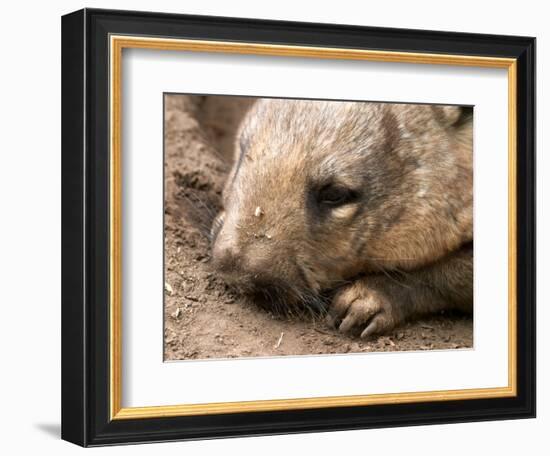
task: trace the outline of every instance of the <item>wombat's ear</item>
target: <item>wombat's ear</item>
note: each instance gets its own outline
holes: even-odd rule
[[[441,125],[446,128],[448,127],[461,125],[464,122],[472,118],[473,114],[473,107],[449,106],[432,106],[432,109],[436,118]]]

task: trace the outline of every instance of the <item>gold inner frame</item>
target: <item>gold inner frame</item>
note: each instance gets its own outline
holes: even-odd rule
[[[516,187],[517,171],[516,167],[517,59],[461,55],[452,55],[298,46],[160,38],[110,35],[110,244],[110,419],[126,419],[168,417],[246,412],[272,411],[416,402],[511,397],[517,395],[517,340],[516,329],[517,307],[516,273],[517,263],[516,240]],[[508,385],[504,387],[437,391],[286,399],[139,407],[122,407],[122,335],[122,262],[121,249],[122,221],[121,104],[122,82],[121,76],[122,52],[125,48],[280,56],[327,59],[364,60],[368,61],[501,68],[508,69],[508,281]]]

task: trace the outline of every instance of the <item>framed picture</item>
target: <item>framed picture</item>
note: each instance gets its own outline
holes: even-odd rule
[[[62,438],[82,446],[535,417],[535,73],[535,38],[85,9],[62,17]]]

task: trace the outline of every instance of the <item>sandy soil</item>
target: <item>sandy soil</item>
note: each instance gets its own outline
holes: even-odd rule
[[[232,143],[237,125],[254,99],[231,97],[202,97],[175,95],[167,95],[165,100],[165,332],[164,356],[168,360],[343,353],[353,352],[452,349],[472,347],[472,318],[456,315],[439,315],[408,324],[383,337],[368,341],[343,335],[327,327],[322,320],[314,317],[302,318],[275,315],[243,297],[233,294],[211,269],[208,233],[213,218],[219,209],[221,191],[231,158]]]

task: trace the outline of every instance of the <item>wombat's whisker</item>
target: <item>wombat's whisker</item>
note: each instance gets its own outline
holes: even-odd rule
[[[392,281],[401,287],[409,289],[413,288],[412,287],[397,279],[391,275],[389,271],[385,268],[375,263],[372,264],[381,272],[385,275]]]
[[[193,201],[189,195],[182,195],[186,198],[193,204],[200,203],[201,206],[207,211],[209,215],[213,218],[217,215],[216,208],[212,206],[211,208],[206,202],[205,204],[204,200],[199,197],[197,193],[193,193],[193,195],[196,200],[197,201]]]
[[[202,222],[200,222],[198,217],[194,216],[191,220],[189,220],[191,224],[197,231],[198,232],[208,240],[211,241],[211,237],[210,226]]]
[[[327,287],[325,288],[334,288],[353,283],[354,280],[348,279],[327,279],[327,280],[323,282],[326,283]]]
[[[193,220],[192,221],[194,225],[201,228],[201,232],[206,235],[207,238],[210,239],[210,235],[212,220],[215,220],[215,213],[214,209],[210,207],[196,195],[194,195],[195,200],[188,195],[181,195],[183,199],[187,202],[186,209],[192,211],[194,214],[186,214],[192,216]],[[207,216],[203,213],[207,211]]]

